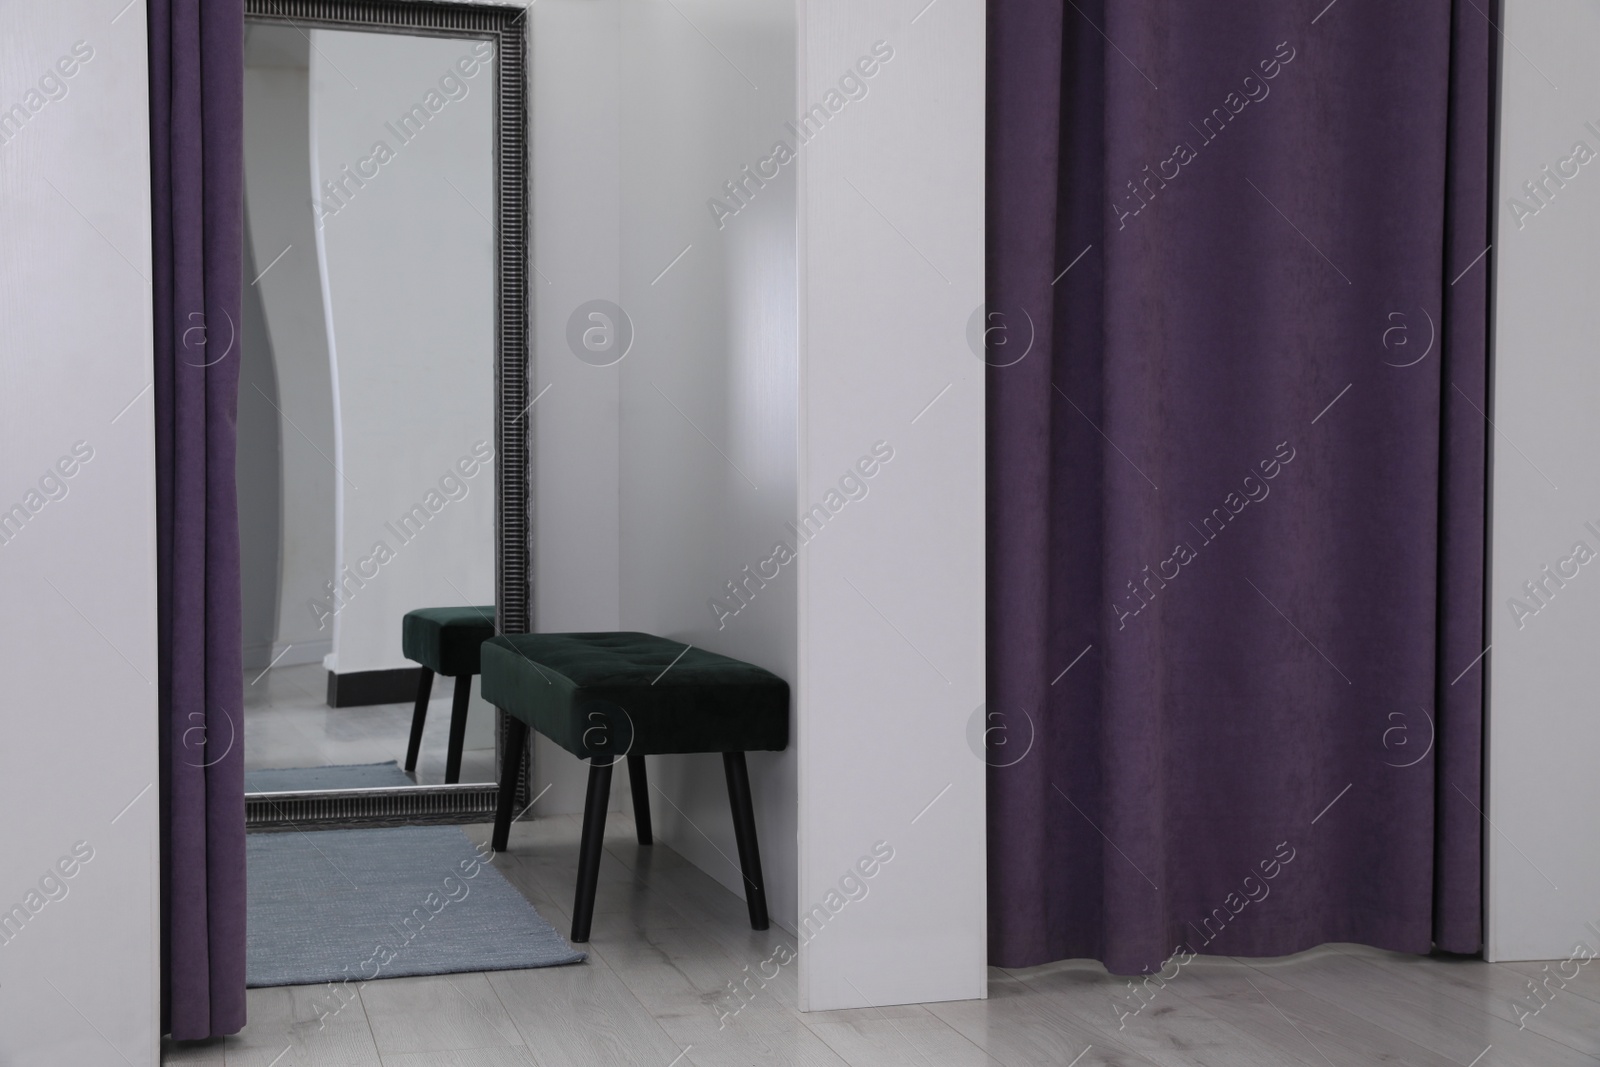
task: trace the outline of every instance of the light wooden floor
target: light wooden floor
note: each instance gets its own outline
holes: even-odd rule
[[[395,761],[403,766],[414,707],[412,702],[333,709],[325,704],[327,673],[319,663],[246,673],[244,720],[246,769],[321,766]],[[421,784],[443,783],[454,679],[435,678],[415,778]],[[479,782],[495,780],[493,748],[464,750],[461,782]]]
[[[1382,1063],[1437,1067],[1559,1067],[1600,1064],[1600,964],[1591,964],[1521,1030],[1512,1009],[1538,966],[1408,957],[1352,946],[1333,946],[1274,962],[1196,958],[1120,1031],[1112,999],[1130,993],[1096,963],[1075,962],[1017,971],[991,969],[989,1001],[800,1014],[792,963],[720,1030],[716,1008],[728,984],[793,940],[783,931],[751,932],[742,901],[664,846],[641,850],[626,816],[611,816],[589,962],[571,967],[375,981],[320,1031],[311,1006],[317,987],[250,990],[248,1029],[236,1038],[166,1049],[163,1063],[239,1067],[572,1067],[591,1065],[738,1067],[755,1064],[877,1065],[1202,1065],[1206,1067],[1355,1067]],[[511,849],[496,864],[558,928],[568,929],[580,827],[576,816],[561,816],[516,824]],[[487,826],[468,827],[474,841],[487,839]]]

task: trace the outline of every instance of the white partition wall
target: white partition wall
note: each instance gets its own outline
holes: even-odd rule
[[[1600,70],[1593,62],[1592,43],[1600,33],[1600,9],[1582,0],[1505,0],[1504,47],[1498,182],[1494,426],[1489,678],[1490,684],[1486,845],[1487,949],[1490,959],[1567,959],[1578,942],[1600,947],[1600,861],[1593,828],[1600,824],[1600,779],[1594,757],[1600,750],[1600,566],[1591,562],[1600,551],[1600,420],[1600,362],[1595,356],[1600,314],[1595,295],[1600,273],[1600,110]]]
[[[800,151],[800,469],[797,510],[824,525],[800,555],[798,703],[800,778],[801,1005],[808,1010],[980,997],[986,994],[985,765],[964,739],[967,721],[984,699],[984,365],[964,341],[967,319],[984,300],[984,5],[978,0],[945,0],[925,7],[838,0],[801,0],[800,110],[817,129]]]
[[[0,295],[0,604],[0,661],[8,686],[0,710],[5,732],[0,751],[0,833],[0,1064],[109,1064],[154,1067],[158,1058],[157,660],[148,117],[144,5],[0,2]]]
[[[771,165],[768,178],[747,181],[745,205],[736,217],[719,216],[708,204],[729,195],[723,186],[768,155],[794,115],[795,13],[791,0],[686,0],[679,4],[624,0],[621,5],[621,305],[632,324],[632,348],[621,362],[620,563],[622,628],[649,632],[758,664],[794,683],[797,624],[793,565],[747,579],[780,541],[793,541],[787,525],[795,518],[797,385],[796,348],[795,199],[793,166]],[[651,758],[652,802],[658,837],[735,892],[743,893],[721,758],[711,754]],[[792,931],[796,913],[796,748],[750,755],[749,766],[769,904],[775,923]],[[739,600],[729,588],[748,581]]]

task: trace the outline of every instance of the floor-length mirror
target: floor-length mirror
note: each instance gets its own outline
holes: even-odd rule
[[[493,39],[345,29],[256,17],[247,27],[243,139],[245,171],[245,298],[238,345],[241,370],[238,461],[244,618],[246,792],[261,795],[476,783],[491,791],[496,777],[494,714],[459,655],[438,663],[440,633],[494,632],[496,607],[497,325],[499,320],[497,198],[502,162],[496,137],[496,49]]]

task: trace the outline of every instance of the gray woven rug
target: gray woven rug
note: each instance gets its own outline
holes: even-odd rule
[[[463,830],[456,827],[399,827],[248,835],[247,986],[262,987],[433,974],[532,968],[580,962],[584,959],[491,864],[484,861]]]
[[[250,793],[392,787],[416,785],[415,781],[401,769],[394,760],[380,763],[292,768],[271,768],[245,771],[245,792]]]

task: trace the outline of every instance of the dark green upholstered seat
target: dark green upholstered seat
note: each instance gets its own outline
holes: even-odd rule
[[[787,682],[760,667],[638,631],[501,635],[482,644],[482,697],[511,716],[505,731],[492,848],[498,852],[507,850],[530,727],[590,763],[572,921],[572,941],[585,943],[590,935],[613,766],[625,758],[630,780],[639,845],[653,844],[646,755],[721,752],[752,929],[765,931],[769,924],[746,751],[786,749],[789,735],[789,694]]]
[[[482,696],[581,758],[609,755],[784,750],[789,741],[789,690],[786,681],[755,665],[640,632],[501,635],[482,645]]]
[[[458,677],[480,673],[480,649],[483,642],[494,636],[495,607],[491,606],[424,608],[408,612],[403,619],[402,643],[404,656],[441,675]]]

